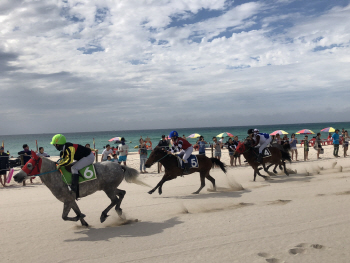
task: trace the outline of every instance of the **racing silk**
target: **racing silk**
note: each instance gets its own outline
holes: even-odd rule
[[[186,150],[190,147],[192,147],[192,143],[191,145],[186,139],[181,138],[177,138],[175,142],[174,140],[174,145],[172,146],[171,151],[173,153],[177,151],[177,149],[180,150]]]
[[[264,143],[269,139],[270,139],[270,135],[266,133],[257,133],[259,134],[255,134],[253,137],[254,142],[255,140],[255,145],[260,144],[260,145]]]
[[[63,147],[63,149],[60,155],[62,159],[60,160],[58,164],[61,166],[66,166],[70,164],[75,160],[78,161],[85,157],[89,156],[91,153],[91,149],[90,149],[78,144],[74,144],[67,142]]]

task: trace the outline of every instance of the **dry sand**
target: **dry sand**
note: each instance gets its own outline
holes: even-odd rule
[[[219,169],[212,170],[211,175],[217,180],[218,192],[207,191],[211,186],[209,182],[199,195],[191,195],[192,192],[198,189],[200,182],[198,173],[190,175],[165,183],[161,197],[156,191],[153,195],[146,194],[149,188],[123,182],[119,187],[128,191],[121,206],[127,219],[121,220],[113,209],[104,224],[99,223],[100,212],[109,204],[109,200],[103,192],[98,192],[77,202],[91,227],[85,228],[74,222],[66,222],[61,219],[63,204],[57,200],[46,187],[38,182],[23,187],[13,182],[6,188],[0,188],[1,204],[0,236],[1,262],[182,262],[349,262],[350,254],[350,186],[350,158],[332,158],[332,146],[326,146],[322,161],[294,162],[287,167],[298,173],[288,176],[280,174],[267,182],[260,177],[253,183],[253,170],[247,166],[228,168],[227,176]],[[149,174],[140,175],[141,180],[154,187],[161,177],[153,166]],[[137,169],[139,164],[138,156],[134,154],[129,156],[128,164]],[[244,190],[236,191],[232,188],[235,181],[243,186]],[[310,160],[316,160],[315,151],[310,148]],[[228,165],[228,155],[225,149],[223,160]]]

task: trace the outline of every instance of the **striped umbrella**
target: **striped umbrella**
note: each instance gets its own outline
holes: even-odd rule
[[[186,138],[197,138],[201,136],[200,134],[196,133],[190,135]]]
[[[335,132],[335,129],[332,127],[329,127],[322,129],[321,132]]]
[[[278,134],[283,135],[288,134],[286,131],[282,130],[277,130],[275,131],[269,135],[274,135]]]
[[[107,141],[112,142],[120,142],[121,141],[121,137],[116,137],[112,138],[109,140]]]
[[[234,135],[230,133],[226,132],[224,132],[222,133],[217,135],[216,137],[221,137],[219,138],[224,137],[234,137]]]
[[[295,134],[316,134],[314,132],[308,129],[304,129],[299,131]]]

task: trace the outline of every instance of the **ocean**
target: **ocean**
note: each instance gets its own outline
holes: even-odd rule
[[[328,127],[350,130],[350,122],[340,122],[336,123],[313,123],[291,124],[269,125],[247,126],[217,127],[185,128],[176,129],[180,136],[185,135],[186,137],[193,133],[198,133],[204,136],[204,139],[208,142],[212,142],[212,137],[213,137],[223,132],[228,132],[238,136],[239,140],[243,140],[247,135],[247,130],[251,128],[258,128],[260,132],[271,133],[276,130],[283,130],[289,133],[288,136],[302,129],[309,129],[316,133],[320,132],[321,129]],[[149,137],[153,143],[153,147],[158,144],[162,134],[168,135],[171,130],[169,129],[155,129],[153,130],[136,130],[114,131],[92,132],[69,133],[65,133],[68,142],[76,143],[84,145],[88,143],[93,147],[93,137],[95,140],[95,146],[101,153],[105,145],[117,146],[119,144],[114,144],[107,141],[110,139],[119,136],[125,138],[131,152],[138,151],[133,147],[139,144],[140,135],[143,138]],[[22,144],[28,144],[31,150],[36,150],[36,139],[38,143],[38,147],[44,147],[46,153],[52,156],[57,156],[59,153],[50,143],[54,134],[25,134],[21,135],[0,135],[0,141],[4,141],[5,151],[9,151],[11,156],[18,157],[17,153],[23,149]],[[328,133],[321,133],[323,139],[327,138]],[[296,135],[297,139],[302,139],[305,135]],[[197,139],[188,139],[190,143],[195,143]],[[311,138],[316,135],[309,135],[309,138]]]

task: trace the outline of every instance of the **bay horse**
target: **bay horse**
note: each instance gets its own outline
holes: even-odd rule
[[[250,147],[250,143],[247,139],[244,143],[240,143],[237,147],[234,156],[238,156],[239,154],[243,154],[248,163],[254,170],[254,182],[257,174],[267,180],[269,176],[265,176],[259,173],[259,169],[260,171],[259,165],[262,165],[265,171],[267,172],[270,166],[275,165],[273,172],[277,174],[276,168],[279,164],[280,170],[283,165],[284,172],[288,177],[289,175],[286,169],[285,160],[291,162],[291,158],[289,152],[285,152],[276,147],[267,147],[271,154],[271,156],[263,158],[261,163],[257,162],[257,155],[254,151],[254,148]],[[269,164],[266,168],[265,164],[269,163]]]
[[[32,157],[24,166],[21,171],[14,176],[14,180],[19,183],[31,177],[39,174],[42,181],[49,189],[56,198],[64,204],[62,219],[66,221],[80,221],[83,226],[88,226],[88,223],[84,219],[85,215],[80,210],[75,200],[75,193],[69,190],[66,183],[63,181],[61,173],[56,170],[56,163],[44,157],[42,158],[38,157],[35,152],[31,152]],[[108,216],[109,210],[115,206],[115,210],[120,217],[122,214],[121,203],[126,193],[126,191],[117,188],[124,179],[129,183],[139,182],[137,178],[139,174],[137,170],[112,162],[102,162],[100,163],[94,163],[97,179],[84,182],[79,185],[80,191],[80,197],[84,197],[90,195],[99,190],[104,191],[111,201],[111,203],[102,213],[100,217],[100,223],[104,222]],[[71,209],[76,213],[76,217],[67,217]]]
[[[151,153],[148,159],[145,164],[147,168],[151,167],[154,163],[159,162],[163,165],[165,169],[165,173],[163,177],[155,187],[147,193],[152,194],[157,188],[160,196],[162,193],[162,187],[165,182],[174,179],[178,176],[182,176],[183,172],[182,168],[178,167],[177,157],[173,154],[169,154],[164,150],[160,147],[156,147]],[[216,191],[215,179],[209,174],[210,170],[214,164],[218,165],[225,174],[226,172],[226,165],[219,160],[215,158],[209,158],[204,155],[196,155],[198,160],[198,168],[190,168],[190,174],[196,172],[200,172],[200,177],[201,185],[199,189],[192,194],[198,194],[205,186],[205,178],[211,182],[213,186],[213,190]]]

